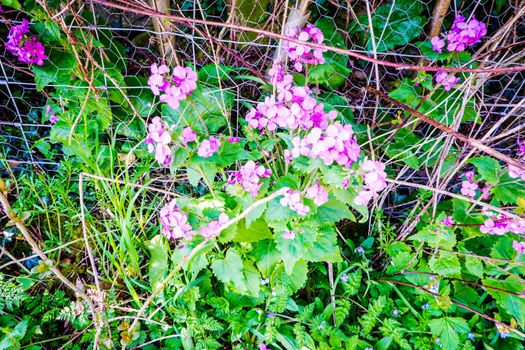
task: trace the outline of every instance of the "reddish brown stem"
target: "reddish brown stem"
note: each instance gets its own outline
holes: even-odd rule
[[[143,6],[120,0],[122,4],[112,3],[106,0],[90,0],[93,2],[109,7],[131,12],[137,14],[146,15],[158,18],[162,18],[186,25],[190,23],[230,28],[231,29],[256,33],[264,36],[280,40],[284,40],[301,44],[306,44],[302,41],[294,39],[278,34],[258,29],[240,25],[185,17],[165,14],[155,11]],[[319,48],[385,66],[395,68],[401,70],[409,70],[433,72],[441,71],[452,72],[485,73],[495,75],[519,71],[525,71],[525,65],[503,68],[459,68],[428,66],[408,65],[391,62],[373,58],[353,51],[320,44],[308,43],[307,45],[314,48]]]
[[[445,125],[440,123],[416,110],[390,97],[382,92],[370,87],[365,87],[364,89],[396,106],[397,107],[409,112],[412,115],[438,129],[448,134],[453,136],[463,142],[491,156],[504,162],[515,166],[525,171],[525,164],[518,161],[485,145],[478,140],[468,137]]]

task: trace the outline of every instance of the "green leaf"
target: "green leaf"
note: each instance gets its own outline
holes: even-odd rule
[[[344,219],[349,219],[353,221],[356,221],[355,217],[349,209],[347,205],[334,198],[330,198],[328,202],[317,208],[317,214],[316,216],[318,221],[323,224],[328,223],[335,223],[340,221]]]
[[[435,248],[440,248],[444,249],[449,250],[453,249],[456,244],[456,239],[454,233],[451,229],[440,224],[432,224],[426,226],[418,233],[410,237],[408,239],[421,242],[426,242],[430,247]]]
[[[217,173],[217,169],[213,164],[209,163],[205,163],[199,160],[195,159],[187,166],[187,174],[188,180],[192,186],[198,186],[201,179],[205,180],[207,184],[212,184]]]
[[[199,134],[206,134],[202,121],[204,121],[209,132],[212,133],[217,133],[220,128],[224,127],[233,107],[235,96],[231,91],[217,88],[209,88],[199,89],[194,90],[192,96],[181,102],[179,108],[175,109],[170,108],[166,103],[161,105],[162,114],[172,120],[170,124],[177,125],[181,124],[190,126]]]
[[[226,284],[232,283],[240,292],[246,292],[246,286],[244,281],[243,268],[243,262],[236,249],[234,248],[229,248],[224,259],[216,259],[212,262],[211,267],[213,272],[218,279],[222,282]]]
[[[241,220],[238,225],[237,232],[233,239],[234,242],[254,242],[273,237],[267,223],[263,219],[258,219],[251,224],[247,229],[245,220]]]
[[[465,266],[468,272],[478,277],[482,278],[484,273],[482,260],[479,258],[470,256],[466,256],[465,261]]]
[[[493,199],[499,201],[503,204],[516,204],[519,197],[525,198],[525,187],[522,181],[517,181],[511,178],[508,174],[504,174],[500,179],[500,184],[494,187],[491,192]]]
[[[470,330],[469,326],[466,321],[462,318],[458,317],[445,317],[437,319],[431,320],[427,323],[432,333],[436,337],[440,337],[440,342],[445,350],[454,350],[458,349],[459,343],[459,338],[458,334],[464,334],[469,332]]]
[[[167,273],[168,269],[168,254],[169,248],[165,239],[162,234],[158,234],[148,242],[147,247],[150,252],[150,258],[148,266],[148,273],[150,282],[151,290],[155,290],[158,285],[164,278]]]
[[[351,73],[351,69],[347,67],[349,61],[348,56],[331,52],[327,52],[322,55],[325,59],[326,63],[318,65],[312,67],[308,73],[308,77],[309,83],[318,83],[329,89],[335,89],[342,85],[346,81],[346,77]],[[323,32],[324,38],[324,44],[343,49],[347,49],[344,39],[340,34],[336,32],[336,27],[333,19],[321,18],[314,24]]]
[[[268,206],[265,212],[265,219],[267,223],[286,222],[292,215],[293,217],[293,212],[287,207],[283,207],[280,202],[280,198],[276,198],[268,202]]]
[[[502,308],[509,314],[516,318],[516,319],[522,328],[525,324],[525,299],[513,293],[523,294],[524,288],[524,281],[517,278],[510,277],[506,280],[486,279],[483,280],[483,286],[494,287],[495,289],[486,287],[485,291],[495,299],[498,305]]]
[[[293,294],[305,285],[307,277],[308,269],[307,262],[304,260],[300,260],[296,262],[296,263],[291,274],[287,274],[283,266],[278,267],[272,279],[273,283],[276,293],[281,294]]]
[[[486,182],[492,185],[496,185],[499,183],[501,176],[503,172],[502,168],[498,160],[487,156],[480,156],[482,157],[473,158],[467,161],[475,166],[482,179]]]
[[[316,241],[314,242],[312,247],[306,249],[304,253],[304,257],[307,261],[316,262],[327,262],[332,263],[341,262],[342,260],[339,247],[337,244],[337,233],[333,227],[326,227],[320,229],[317,235]]]
[[[73,56],[62,51],[52,50],[49,54],[49,59],[45,61],[44,65],[40,66],[34,65],[31,67],[34,74],[37,91],[42,91],[44,87],[52,83],[59,85],[70,85],[73,74],[73,71],[77,65],[77,62]]]
[[[413,259],[414,255],[410,247],[403,242],[395,241],[387,248],[387,253],[392,257],[391,264],[388,266],[387,271],[390,275],[391,274],[399,272],[406,268]]]
[[[460,274],[461,269],[460,265],[459,260],[456,254],[445,252],[441,252],[437,259],[434,255],[429,261],[429,266],[433,272],[442,276],[451,276]]]
[[[198,72],[198,79],[200,83],[205,83],[213,85],[217,85],[220,80],[224,80],[231,79],[231,73],[240,71],[245,70],[249,70],[244,67],[238,67],[240,68],[225,65],[207,64],[202,67]]]
[[[1,3],[6,6],[11,7],[15,9],[19,10],[21,9],[21,5],[19,1],[17,0],[1,0]]]
[[[351,34],[357,32],[361,33],[361,38],[366,40],[366,50],[373,51],[373,39],[375,42],[376,48],[378,52],[385,52],[397,46],[404,46],[420,34],[427,20],[422,16],[423,6],[420,1],[404,0],[396,0],[380,6],[372,15],[372,26],[374,33],[374,38],[371,38],[369,31],[368,16],[359,16],[359,22],[354,21],[349,29]]]

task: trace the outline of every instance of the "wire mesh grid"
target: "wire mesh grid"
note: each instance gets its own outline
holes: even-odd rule
[[[159,41],[166,37],[174,43],[176,62],[194,64],[197,68],[210,63],[249,68],[252,74],[263,76],[272,63],[279,40],[256,34],[215,25],[194,23],[183,24],[165,21],[162,29],[154,25],[155,16],[148,11],[155,11],[157,3],[115,1],[107,3],[85,2],[69,2],[56,14],[57,18],[70,18],[68,28],[72,32],[87,32],[98,38],[109,33],[125,50],[122,63],[126,94],[131,97],[142,91],[143,86],[133,86],[128,78],[148,75],[149,64],[165,60],[159,52]],[[303,22],[332,21],[335,35],[342,38],[343,45],[351,51],[384,61],[415,65],[436,65],[423,55],[420,47],[413,43],[428,41],[424,30],[413,37],[395,22],[410,20],[410,7],[404,15],[399,7],[391,6],[396,2],[342,1],[221,1],[178,1],[171,5],[170,14],[177,16],[246,26],[281,35],[292,10],[307,5]],[[46,159],[36,147],[39,140],[49,134],[50,125],[43,117],[43,108],[55,88],[89,89],[89,86],[67,85],[49,85],[42,91],[37,91],[32,71],[19,63],[2,45],[1,50],[2,56],[0,86],[0,138],[3,157],[11,165],[31,164],[50,169],[58,165],[58,158],[53,157]],[[464,78],[451,99],[458,101],[472,100],[474,110],[479,116],[478,122],[460,126],[453,115],[449,123],[473,138],[485,138],[489,145],[503,151],[511,148],[521,129],[525,92],[522,72],[512,72],[502,75],[474,74]],[[484,42],[478,46],[472,60],[480,67],[511,67],[523,64],[523,3],[516,1],[487,1],[452,2],[443,23],[442,32],[448,28],[456,14],[473,15],[488,25],[488,34]],[[352,71],[341,76],[344,81],[333,93],[345,98],[354,113],[356,123],[368,126],[368,137],[374,140],[386,139],[387,145],[399,131],[389,121],[382,123],[385,116],[390,116],[400,110],[361,90],[366,85],[385,91],[397,89],[402,78],[415,78],[417,70],[401,70],[368,61],[350,58],[343,63]],[[427,139],[414,145],[409,143],[399,152],[403,139],[397,140],[396,150],[389,152],[388,147],[381,152],[371,149],[377,156],[387,153],[388,163],[395,165],[400,178],[416,181],[432,178],[439,183],[432,171],[418,169],[410,164],[410,158],[417,157],[421,162],[443,149],[435,146],[448,147],[453,143],[460,148],[459,155],[470,151],[437,130],[419,125],[415,119],[405,125]],[[263,93],[252,80],[234,80],[230,78],[223,82],[225,88],[235,92],[235,107],[233,113],[241,118],[246,112],[245,103],[255,103]],[[4,45],[8,26],[19,23],[25,15],[14,11],[7,11],[0,22],[4,28],[1,40]],[[420,2],[419,27],[429,28],[434,1]],[[408,37],[410,42],[381,49],[381,44],[395,37]],[[449,105],[438,103],[434,108],[442,108],[453,114],[464,113],[455,106],[448,111]],[[108,83],[97,88],[108,91],[120,89]],[[375,27],[374,15],[383,22],[383,26]],[[112,4],[127,7],[127,10],[112,8]],[[312,87],[322,93],[325,89],[318,85]],[[97,14],[90,19],[85,18],[89,12]]]

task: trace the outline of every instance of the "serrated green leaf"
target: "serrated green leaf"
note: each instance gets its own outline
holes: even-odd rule
[[[461,266],[460,265],[459,260],[456,254],[445,252],[441,252],[439,257],[432,257],[429,261],[429,266],[434,273],[444,276],[451,276],[460,274],[461,270]]]
[[[243,262],[240,256],[235,248],[229,248],[224,259],[216,259],[212,262],[211,267],[214,274],[220,281],[226,284],[231,283],[237,288],[239,292],[246,292],[246,287],[243,272]]]
[[[467,161],[475,166],[482,179],[486,182],[492,185],[497,185],[503,172],[502,168],[498,160],[487,156],[480,156],[482,157],[473,158]]]
[[[469,332],[470,328],[467,323],[463,318],[457,317],[445,317],[437,319],[431,320],[427,323],[433,335],[440,338],[440,342],[444,349],[450,350],[454,350],[458,349],[459,343],[459,334],[465,334]]]

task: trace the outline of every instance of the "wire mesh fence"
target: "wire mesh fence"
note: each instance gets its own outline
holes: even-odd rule
[[[115,86],[104,76],[105,83],[96,88],[109,92],[124,89],[127,96],[132,98],[143,92],[143,85],[134,84],[136,76],[149,76],[149,64],[165,60],[181,64],[187,63],[201,67],[207,64],[217,64],[243,68],[247,75],[265,77],[282,41],[265,33],[282,34],[285,23],[317,23],[328,30],[326,45],[345,49],[380,60],[405,65],[435,66],[424,53],[423,43],[431,40],[426,34],[431,24],[434,2],[380,1],[241,1],[175,1],[168,12],[173,16],[207,20],[203,23],[160,20],[154,14],[159,3],[117,1],[108,3],[88,2],[72,2],[63,6],[51,19],[64,22],[77,40],[84,32],[109,45],[101,44],[97,49],[109,57],[101,62],[106,70],[117,67],[122,71],[123,86]],[[0,138],[5,159],[12,165],[37,165],[49,169],[59,164],[55,156],[43,156],[39,141],[49,133],[50,125],[44,118],[44,107],[49,99],[61,98],[51,95],[56,88],[87,89],[91,87],[72,84],[50,85],[41,90],[33,80],[33,72],[14,58],[2,44],[1,85]],[[459,130],[475,138],[486,137],[491,146],[504,150],[518,137],[523,109],[523,74],[518,71],[500,75],[474,74],[465,77],[452,99],[459,103],[436,103],[427,113],[440,108],[452,115],[448,124],[453,125],[460,110],[459,101],[470,100],[469,111],[477,115],[476,123],[461,126]],[[337,63],[338,69],[322,73],[333,75],[332,86],[315,84],[319,92],[330,90],[352,109],[356,123],[369,126],[368,135],[371,139],[384,139],[388,146],[390,136],[399,132],[383,117],[399,113],[399,109],[362,90],[366,85],[387,91],[396,90],[404,78],[414,78],[423,72],[404,70],[329,52],[328,59]],[[465,65],[469,67],[514,67],[523,63],[523,2],[487,1],[451,2],[440,31],[445,32],[457,14],[476,17],[487,25],[489,35]],[[429,147],[437,142],[451,143],[448,136],[434,129],[424,127],[412,120],[407,123],[419,136],[427,137],[427,141],[413,145],[409,141],[404,145],[397,141],[384,149],[390,163],[396,164],[398,172],[404,179],[430,176],[415,165],[439,152],[439,147]],[[234,114],[241,119],[246,112],[246,103],[256,103],[262,95],[259,85],[252,80],[228,77],[222,81],[223,88],[235,93]],[[8,26],[19,24],[24,15],[15,11],[5,11],[1,19],[4,45]],[[235,26],[256,28],[262,33],[248,32]],[[173,51],[162,54],[165,39]],[[496,121],[500,125],[486,134]],[[401,83],[404,90],[410,88],[407,84]],[[86,58],[79,58],[87,67]],[[97,67],[91,66],[90,76]]]

